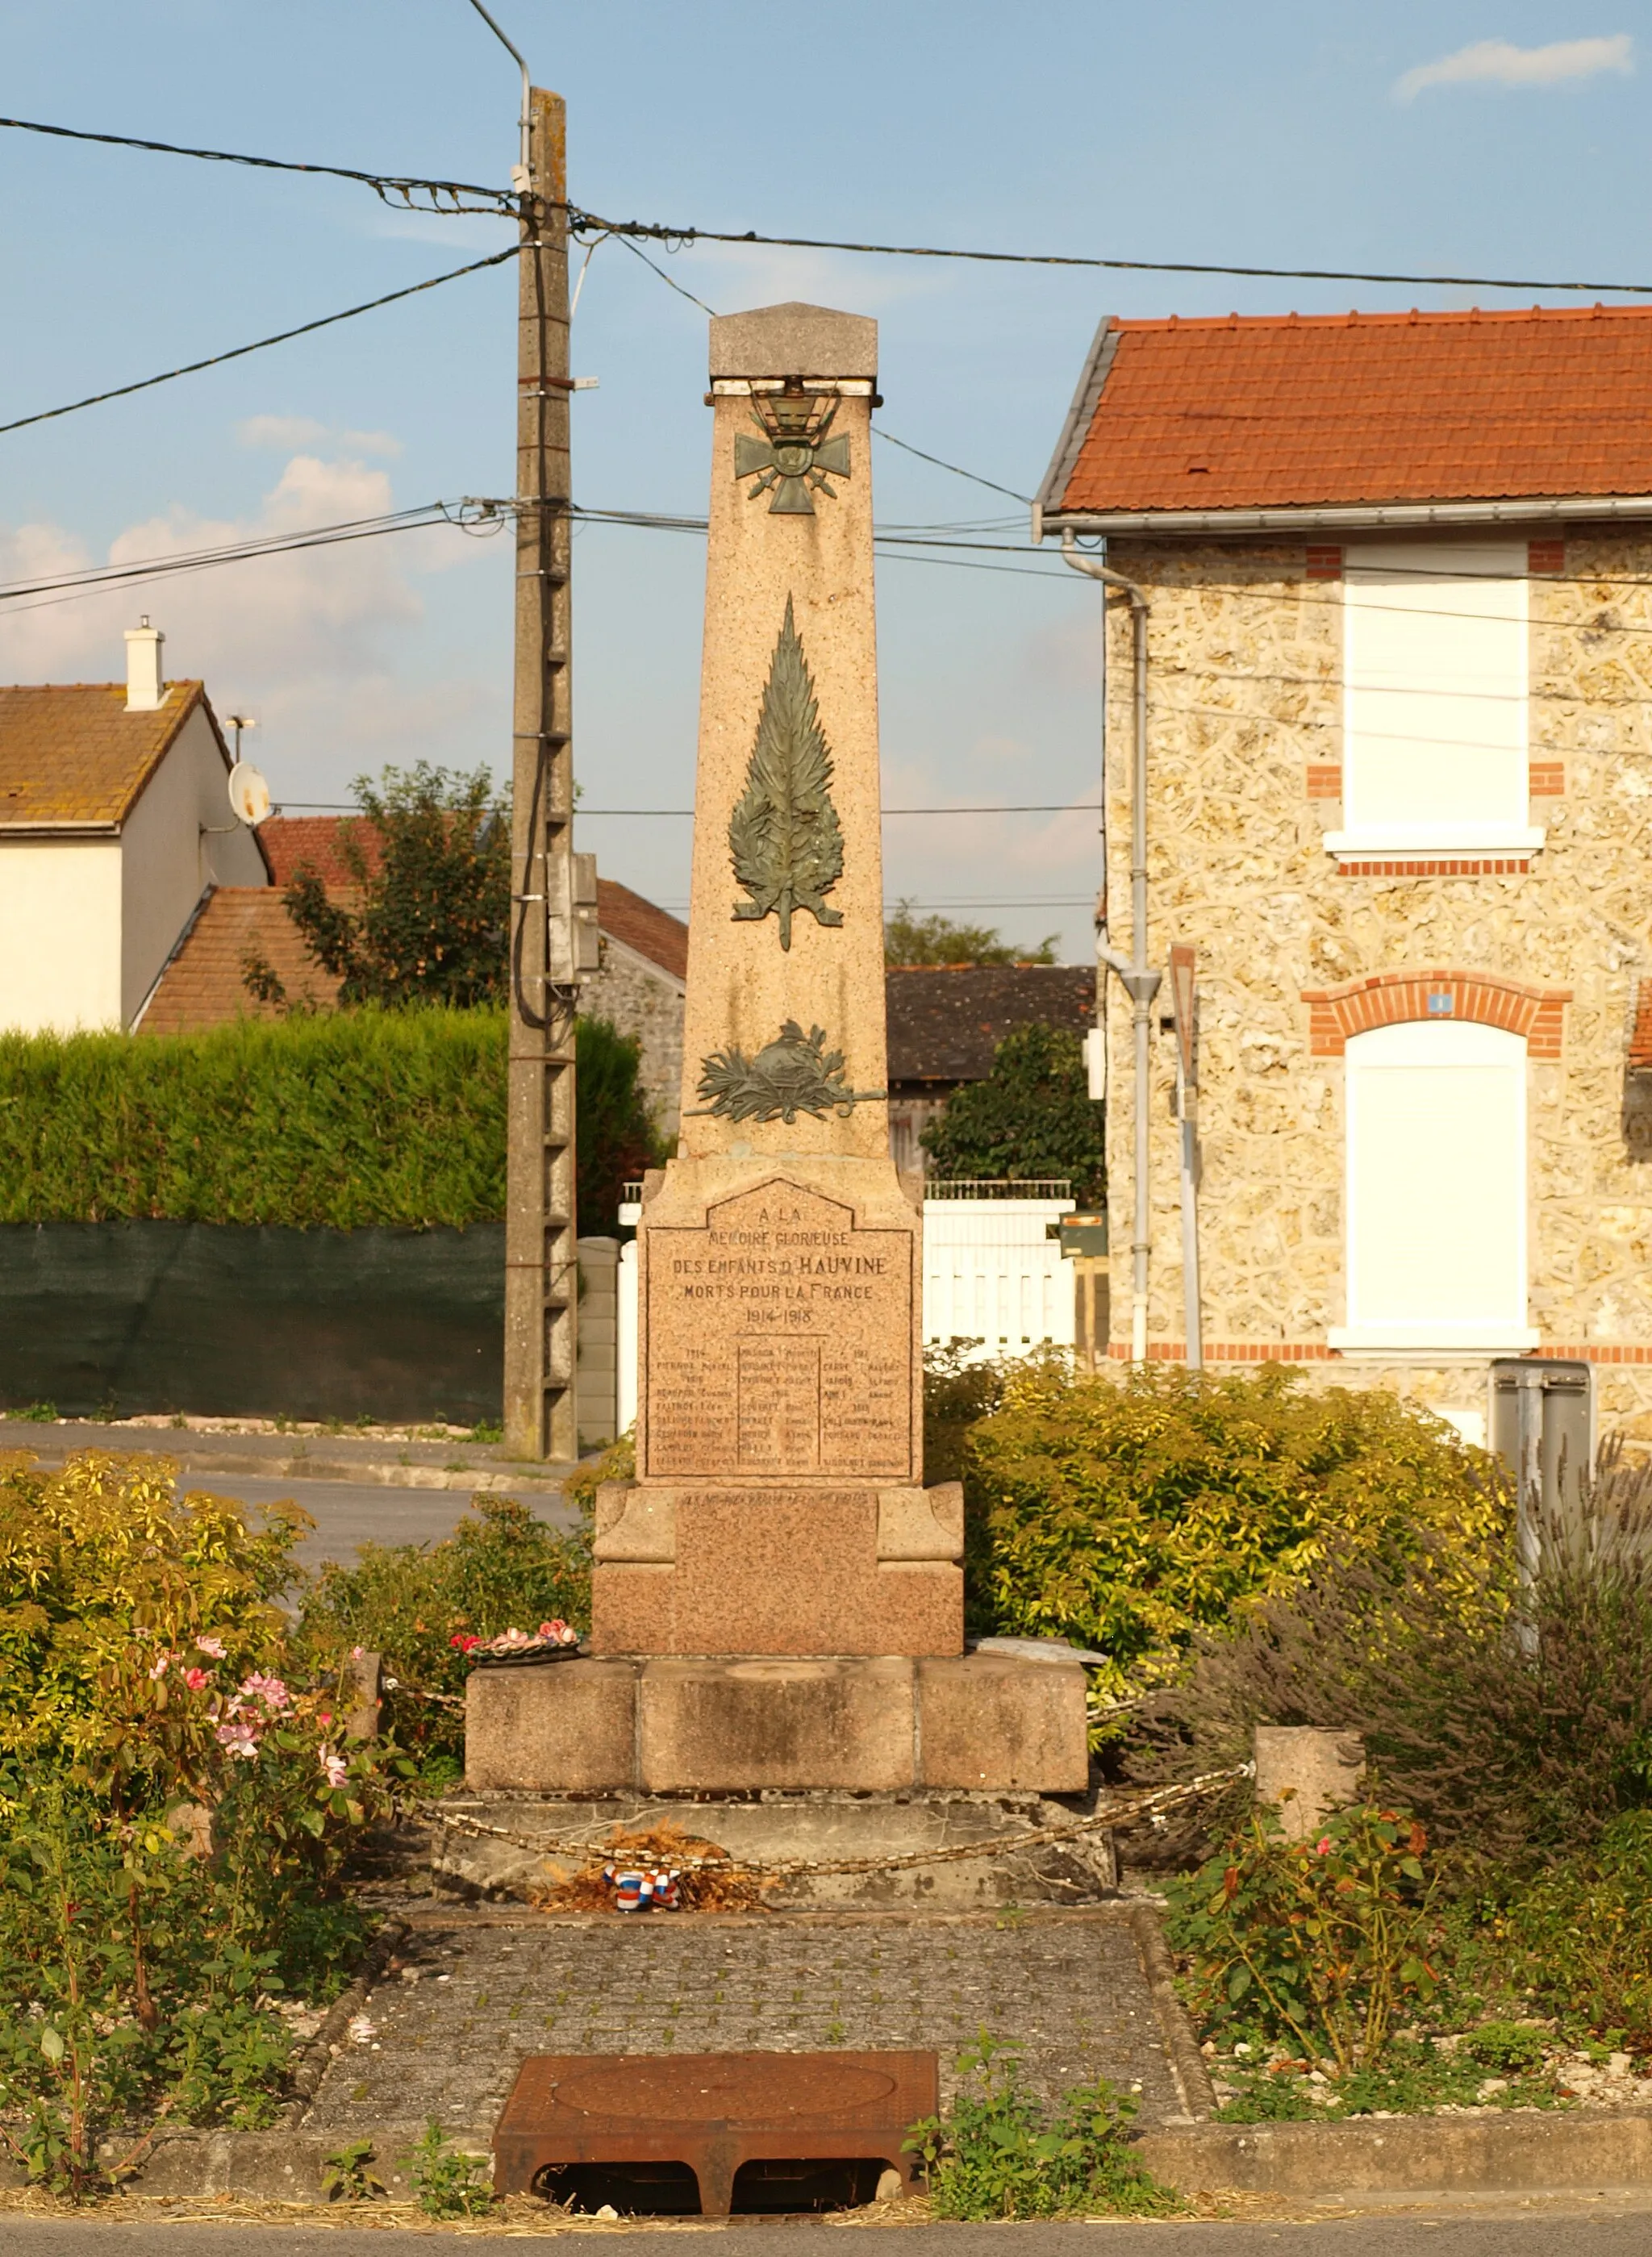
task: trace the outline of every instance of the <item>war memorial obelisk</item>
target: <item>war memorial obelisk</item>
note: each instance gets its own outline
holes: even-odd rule
[[[871,319],[792,303],[711,321],[712,477],[680,1143],[677,1156],[646,1181],[639,1237],[640,1361],[635,1480],[599,1493],[589,1656],[549,1667],[491,1670],[471,1680],[468,1756],[470,1785],[568,1793],[1026,1788],[1077,1793],[1086,1783],[1083,1671],[1077,1666],[964,1651],[961,1489],[922,1487],[921,1191],[891,1160],[887,1122],[870,426],[877,379],[877,325]]]

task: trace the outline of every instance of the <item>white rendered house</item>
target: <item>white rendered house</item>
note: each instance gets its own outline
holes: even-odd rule
[[[164,682],[160,671],[161,633],[145,623],[127,633],[128,679],[123,683],[0,687],[0,1028],[35,1031],[137,1026],[162,972],[215,887],[268,887],[272,874],[255,833],[231,813],[225,784],[232,761],[201,681]]]

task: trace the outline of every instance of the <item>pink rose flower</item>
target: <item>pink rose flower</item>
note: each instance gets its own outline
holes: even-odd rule
[[[1333,1846],[1331,1837],[1324,1835],[1315,1846],[1315,1855],[1324,1857],[1331,1853]]]
[[[191,1666],[185,1673],[185,1681],[189,1690],[197,1692],[201,1690],[212,1681],[212,1673],[195,1666]]]
[[[338,1751],[324,1746],[320,1751],[320,1764],[329,1788],[337,1789],[347,1785],[349,1772],[348,1762]]]
[[[151,1681],[156,1681],[165,1677],[171,1662],[175,1657],[168,1652],[162,1652],[158,1657],[147,1673]]]
[[[195,1642],[197,1650],[215,1659],[224,1659],[225,1649],[222,1639],[214,1635],[198,1637]]]
[[[238,1689],[242,1699],[258,1698],[272,1714],[279,1714],[289,1705],[291,1697],[288,1687],[279,1678],[271,1674],[255,1673],[245,1679]]]

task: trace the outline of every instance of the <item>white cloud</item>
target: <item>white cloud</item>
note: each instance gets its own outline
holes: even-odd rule
[[[338,429],[307,417],[261,414],[244,419],[235,427],[238,442],[251,449],[282,451],[314,446],[330,440],[356,453],[396,457],[402,452],[402,442],[390,433]]]
[[[1489,39],[1472,44],[1450,55],[1406,72],[1393,88],[1397,98],[1408,102],[1430,87],[1475,83],[1514,87],[1549,86],[1613,72],[1626,75],[1633,73],[1633,39],[1627,33],[1560,41],[1525,49],[1502,39]]]
[[[471,673],[430,679],[421,662],[429,629],[419,578],[428,570],[469,563],[488,551],[441,529],[286,553],[62,600],[33,598],[0,606],[0,682],[112,681],[124,673],[123,631],[145,612],[166,633],[165,668],[170,676],[204,678],[216,711],[251,711],[259,721],[258,756],[277,797],[341,799],[345,779],[359,770],[422,757],[466,764],[492,756],[505,729],[502,689]],[[45,523],[0,529],[0,582],[39,578],[103,562],[120,564],[386,513],[395,506],[389,476],[382,468],[296,453],[256,511],[240,519],[214,520],[180,505],[119,533],[102,561],[64,528]]]

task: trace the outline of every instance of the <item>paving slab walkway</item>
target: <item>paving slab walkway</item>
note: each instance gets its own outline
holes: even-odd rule
[[[1144,2122],[1186,2120],[1189,2106],[1161,1997],[1137,1938],[1143,1907],[1114,1905],[953,1916],[850,1914],[551,1916],[420,1913],[389,1973],[367,1997],[364,2029],[342,2045],[301,2123],[304,2133],[440,2122],[447,2128],[490,2133],[524,2056],[531,2053],[633,2054],[933,2048],[940,2054],[943,2098],[957,2089],[956,2055],[984,2030],[1021,2046],[1027,2084],[1046,2096],[1102,2076],[1138,2094]]]

